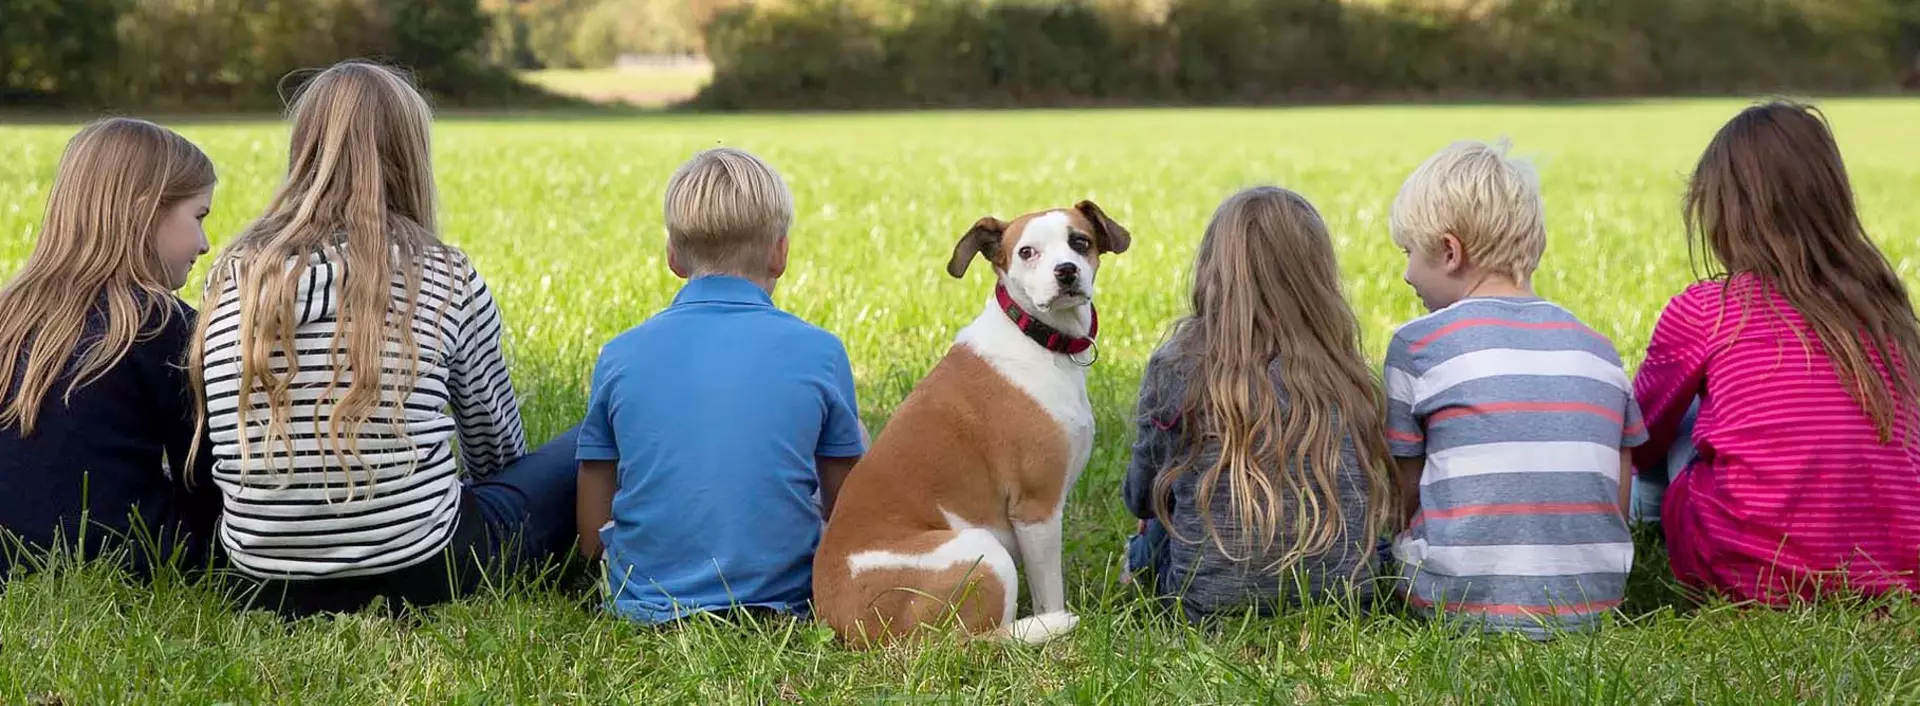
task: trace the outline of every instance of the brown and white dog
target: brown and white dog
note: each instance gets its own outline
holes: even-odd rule
[[[1087,369],[1098,352],[1091,347],[1099,325],[1092,301],[1101,254],[1125,252],[1131,235],[1088,200],[1069,208],[1027,214],[1007,223],[991,217],[978,220],[956,245],[946,271],[961,279],[976,255],[991,262],[997,284],[981,315],[959,332],[951,349],[904,400],[842,487],[815,558],[813,586],[817,614],[848,644],[861,647],[887,643],[924,625],[955,618],[972,634],[990,634],[1036,644],[1073,630],[1078,619],[1066,610],[1062,552],[1062,513],[1065,499],[1088,461],[1094,438],[1094,417],[1087,390]],[[1019,583],[1016,566],[1025,568],[1035,615],[1015,622]]]

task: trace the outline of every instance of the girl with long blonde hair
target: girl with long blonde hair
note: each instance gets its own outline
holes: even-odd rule
[[[1267,613],[1303,598],[1334,595],[1366,597],[1374,569],[1374,548],[1392,512],[1383,420],[1385,400],[1363,352],[1358,324],[1341,290],[1332,242],[1322,218],[1305,198],[1284,188],[1260,187],[1237,192],[1218,207],[1197,251],[1189,314],[1174,323],[1167,341],[1149,358],[1137,408],[1138,435],[1123,488],[1126,504],[1143,525],[1128,550],[1128,572],[1161,596],[1178,595],[1189,619],[1230,611]]]
[[[359,608],[374,600],[425,605],[464,595],[480,586],[480,568],[514,568],[558,555],[573,544],[574,436],[569,432],[531,456],[501,346],[502,321],[489,289],[464,253],[441,240],[430,148],[431,109],[406,76],[382,65],[348,60],[320,72],[301,86],[292,104],[288,174],[261,215],[221,252],[208,275],[209,311],[193,340],[189,369],[200,393],[225,511],[218,536],[234,568],[264,584],[253,602],[292,615]]]
[[[17,550],[78,549],[86,559],[123,551],[129,569],[144,577],[159,563],[181,559],[184,569],[203,559],[214,507],[204,466],[186,462],[195,435],[191,392],[180,366],[195,314],[176,294],[208,245],[203,227],[216,181],[213,165],[199,148],[172,130],[138,119],[114,118],[89,123],[71,139],[61,157],[34,247],[24,264],[0,290],[0,468],[0,540],[0,582],[13,565],[29,569],[39,562],[15,555]]]

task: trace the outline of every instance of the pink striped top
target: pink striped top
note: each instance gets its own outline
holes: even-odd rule
[[[1668,491],[1661,511],[1673,570],[1684,583],[1720,589],[1730,597],[1774,604],[1848,588],[1871,595],[1897,588],[1920,591],[1920,440],[1910,402],[1888,445],[1880,443],[1871,417],[1849,396],[1814,332],[1784,298],[1754,276],[1742,275],[1729,282],[1700,282],[1673,299],[1661,315],[1634,386],[1651,438],[1633,454],[1636,468],[1661,467],[1690,403],[1698,394],[1702,404],[1692,436],[1699,455]]]

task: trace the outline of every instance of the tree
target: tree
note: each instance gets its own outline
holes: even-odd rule
[[[467,60],[470,53],[479,49],[488,32],[490,18],[481,10],[478,0],[384,0],[384,9],[390,23],[395,61],[413,67],[434,67]]]
[[[697,41],[685,0],[603,0],[582,15],[572,45],[573,60],[584,66],[610,66],[623,54],[680,55],[697,51]]]
[[[27,99],[86,101],[97,98],[108,83],[118,55],[116,28],[123,6],[122,0],[0,0],[0,102],[14,103]]]

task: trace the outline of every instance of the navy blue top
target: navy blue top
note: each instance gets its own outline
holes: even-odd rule
[[[185,569],[205,562],[206,541],[218,512],[219,496],[210,476],[211,452],[201,452],[190,491],[181,481],[184,475],[170,470],[183,468],[194,428],[193,399],[184,367],[186,348],[194,326],[194,311],[175,297],[176,314],[163,329],[138,336],[123,359],[105,374],[62,400],[73,371],[63,374],[44,399],[33,435],[23,438],[17,425],[0,431],[0,530],[13,536],[0,538],[0,583],[13,567],[30,571],[32,563],[17,555],[22,540],[30,549],[50,548],[58,537],[63,547],[71,548],[82,535],[84,512],[84,555],[91,560],[106,550],[123,550],[129,569],[142,578],[178,552]],[[101,336],[101,316],[93,316],[79,346],[82,350]]]

